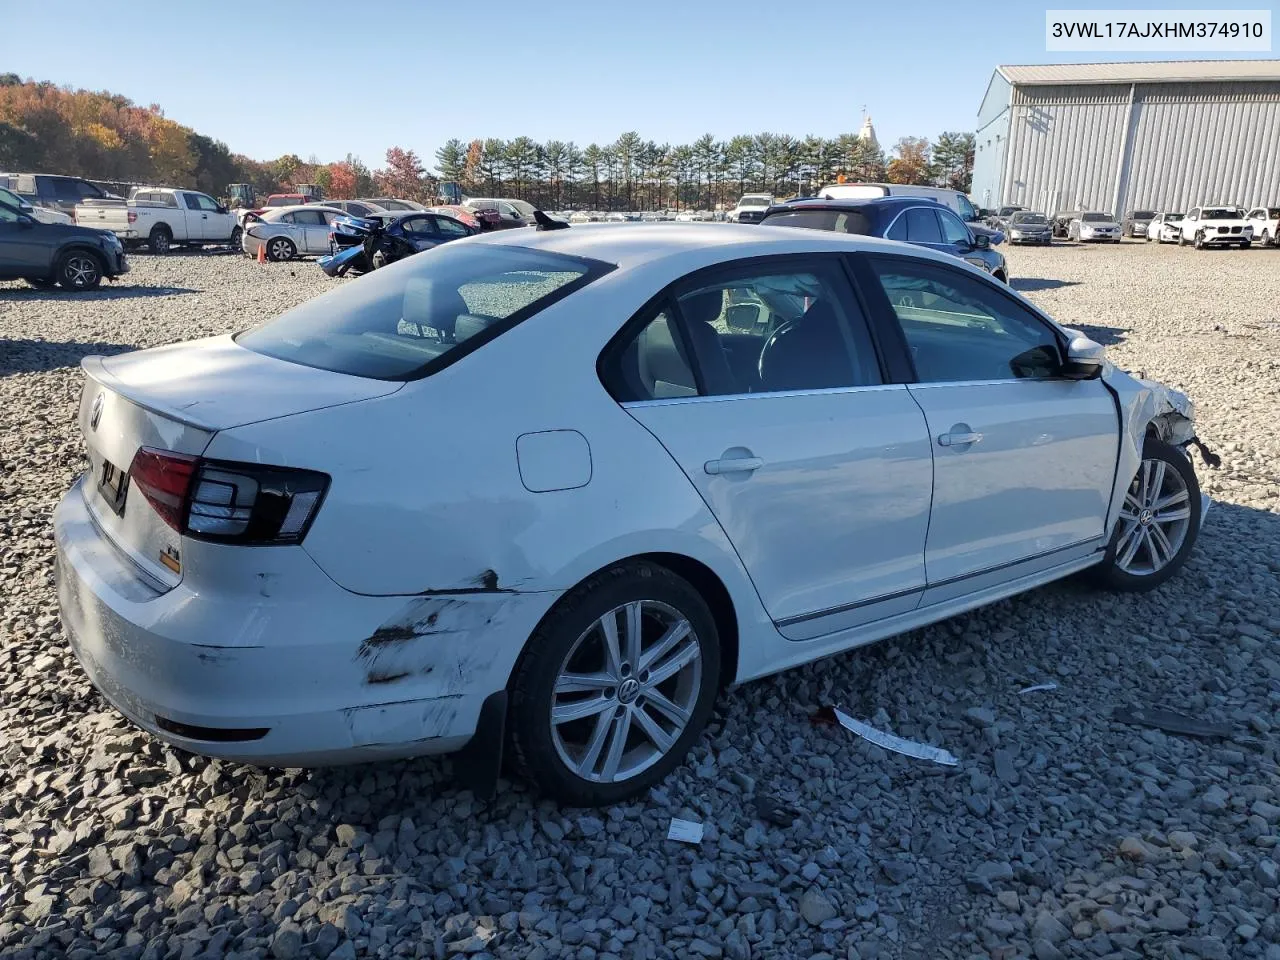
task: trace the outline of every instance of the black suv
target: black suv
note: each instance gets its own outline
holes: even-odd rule
[[[1004,256],[992,249],[989,235],[975,232],[946,206],[930,198],[905,196],[865,199],[831,200],[794,200],[770,206],[760,222],[763,226],[802,227],[878,237],[920,245],[958,257],[984,270],[1000,281],[1008,283],[1008,271]]]
[[[0,186],[4,186],[32,204],[58,210],[73,217],[76,205],[87,200],[120,199],[102,187],[78,177],[46,174],[0,173]]]
[[[24,279],[36,288],[47,288],[57,284],[68,290],[96,289],[103,277],[114,278],[130,270],[121,243],[113,232],[71,225],[42,223],[10,204],[0,202],[0,280]]]

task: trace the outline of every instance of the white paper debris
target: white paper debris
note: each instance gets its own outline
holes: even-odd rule
[[[692,844],[700,844],[703,838],[704,829],[703,824],[680,819],[674,817],[670,823],[667,839]]]
[[[883,732],[849,716],[836,708],[834,712],[840,725],[866,740],[890,751],[947,766],[958,766],[957,758],[944,749],[911,741]]]
[[[1043,692],[1056,690],[1059,686],[1054,682],[1048,682],[1031,686],[1016,691],[1020,695],[1038,692]]]

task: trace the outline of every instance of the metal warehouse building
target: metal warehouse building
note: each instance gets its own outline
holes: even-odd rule
[[[972,197],[983,208],[1014,204],[1045,212],[1085,209],[1111,212],[1118,216],[1135,209],[1184,210],[1205,202],[1280,205],[1280,60],[1241,60],[1012,66],[999,66],[991,79],[978,115]]]

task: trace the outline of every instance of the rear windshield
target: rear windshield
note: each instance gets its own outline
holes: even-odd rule
[[[860,211],[822,210],[794,210],[768,215],[762,223],[771,226],[796,227],[864,235],[873,235],[870,219]]]
[[[299,205],[300,201],[300,196],[282,196],[268,199],[266,206],[270,207],[289,206]]]
[[[235,337],[240,346],[280,359],[345,374],[384,380],[412,380],[436,371],[612,269],[607,263],[518,247],[489,244],[449,244],[402,260],[318,297]]]

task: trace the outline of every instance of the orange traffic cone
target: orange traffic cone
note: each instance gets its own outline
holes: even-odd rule
[[[257,255],[257,263],[262,264],[266,263],[265,248],[265,243],[261,243],[259,247]]]

